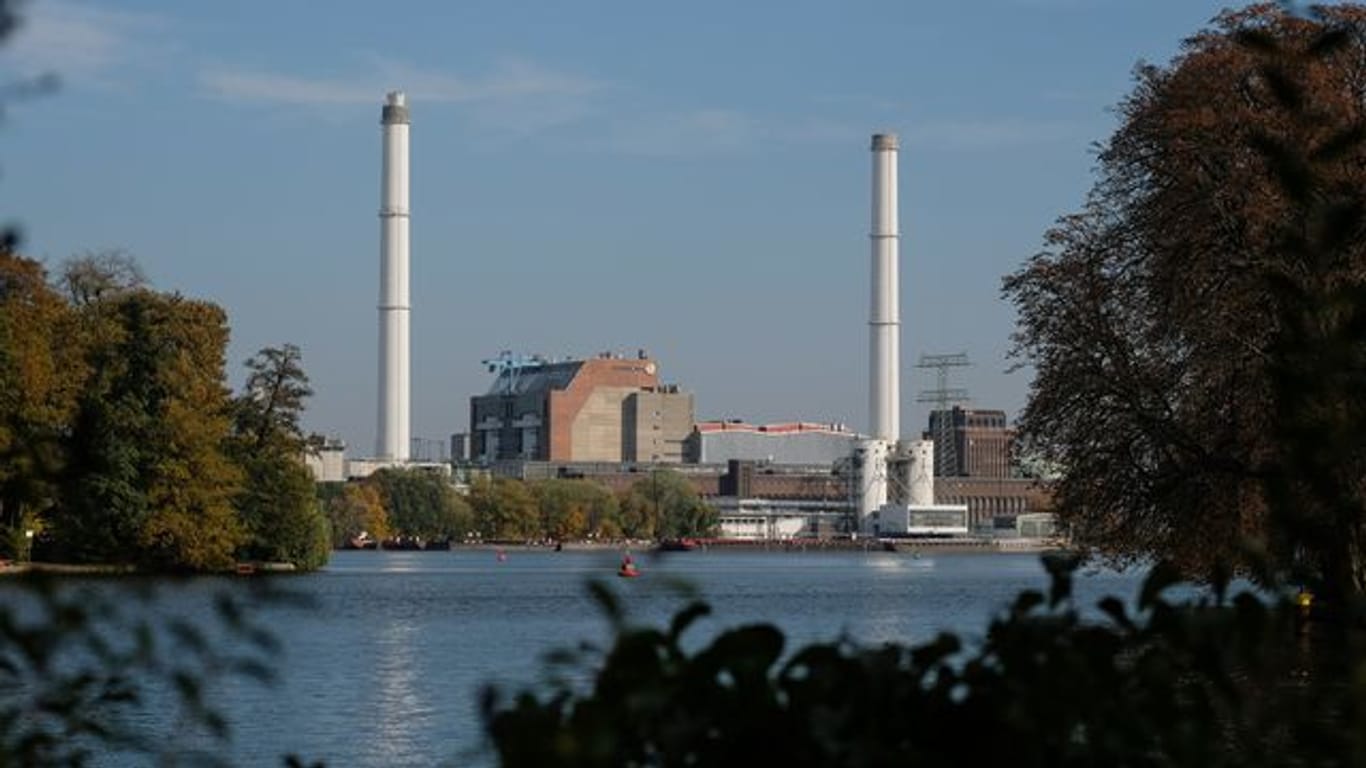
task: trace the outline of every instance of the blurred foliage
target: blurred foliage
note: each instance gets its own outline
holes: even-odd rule
[[[82,766],[111,760],[164,765],[223,765],[231,731],[224,713],[213,706],[213,692],[222,682],[244,678],[266,684],[272,681],[271,663],[279,648],[270,633],[252,619],[253,606],[297,599],[257,579],[237,589],[205,594],[213,601],[202,618],[167,616],[157,609],[158,591],[193,587],[192,582],[155,587],[132,578],[120,582],[18,577],[4,583],[0,611],[0,766]]]
[[[612,590],[598,583],[593,588],[617,634],[606,652],[591,646],[552,655],[557,670],[545,691],[524,690],[509,698],[490,687],[482,703],[487,734],[502,766],[918,766],[1010,765],[1029,766],[1215,766],[1366,765],[1366,678],[1360,636],[1322,629],[1298,634],[1295,607],[1245,591],[1227,599],[1224,587],[1185,604],[1168,598],[1176,572],[1166,565],[1153,569],[1132,604],[1107,596],[1089,621],[1071,598],[1076,557],[1045,557],[1051,581],[1047,591],[1024,591],[989,627],[979,646],[945,633],[922,645],[863,648],[850,641],[814,644],[785,653],[782,630],[762,623],[723,631],[706,645],[682,642],[686,629],[710,610],[703,602],[687,606],[664,628],[630,626]]]

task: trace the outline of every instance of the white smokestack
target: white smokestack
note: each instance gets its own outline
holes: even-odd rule
[[[895,442],[900,436],[899,344],[898,205],[897,171],[898,141],[896,134],[874,134],[872,140],[871,296],[870,327],[870,373],[869,436],[876,439]]]
[[[409,264],[409,116],[404,93],[388,92],[382,111],[383,141],[380,220],[381,229],[379,315],[379,378],[377,459],[405,462],[410,456]]]

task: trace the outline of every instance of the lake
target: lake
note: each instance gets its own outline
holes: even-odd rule
[[[608,638],[607,623],[585,587],[589,579],[603,579],[620,594],[633,622],[662,624],[694,594],[711,603],[715,612],[689,631],[690,642],[700,645],[721,628],[754,622],[773,622],[786,631],[789,651],[802,644],[847,636],[863,644],[922,642],[945,628],[979,639],[991,614],[1002,609],[1020,589],[1047,584],[1036,554],[922,554],[841,551],[835,552],[696,551],[659,557],[637,556],[641,578],[617,579],[618,551],[509,551],[504,562],[487,549],[445,552],[339,551],[324,571],[280,580],[287,588],[307,598],[307,605],[288,603],[260,607],[258,618],[281,640],[277,683],[269,687],[245,679],[221,683],[210,693],[232,721],[232,761],[239,765],[279,765],[279,756],[290,752],[334,766],[421,766],[480,762],[469,754],[482,743],[476,695],[483,684],[496,683],[510,689],[540,680],[545,652],[587,641],[603,644]],[[246,579],[197,579],[162,591],[155,605],[158,612],[204,622],[213,591],[245,589]],[[1083,604],[1093,604],[1102,594],[1135,595],[1139,574],[1089,570],[1076,588]],[[175,728],[154,710],[147,715],[150,727]],[[111,579],[98,588],[120,589]]]

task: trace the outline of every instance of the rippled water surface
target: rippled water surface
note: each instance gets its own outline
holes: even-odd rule
[[[616,552],[512,551],[502,563],[490,552],[337,552],[324,572],[284,579],[285,586],[309,598],[310,606],[276,605],[262,609],[264,622],[282,641],[279,682],[272,688],[241,680],[214,691],[233,724],[232,756],[239,765],[278,765],[279,756],[290,752],[334,766],[418,766],[467,763],[480,738],[476,693],[484,682],[513,686],[538,680],[542,655],[554,648],[607,638],[605,622],[585,587],[589,579],[602,578],[620,593],[634,621],[661,623],[686,602],[687,588],[714,605],[714,614],[691,630],[698,644],[722,627],[757,621],[775,622],[788,634],[789,647],[846,635],[862,643],[921,642],[945,628],[979,638],[988,618],[1023,588],[1044,586],[1044,575],[1035,554],[907,554],[872,552],[688,552],[660,558],[640,557],[641,579],[615,579]],[[207,594],[243,583],[218,579],[183,586],[162,594],[157,610],[190,617],[205,616]],[[1133,596],[1139,576],[1101,571],[1082,577],[1077,592],[1086,604],[1107,593]]]

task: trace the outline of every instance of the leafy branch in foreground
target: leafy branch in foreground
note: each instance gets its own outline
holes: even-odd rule
[[[222,765],[231,732],[224,714],[213,703],[214,686],[238,677],[269,684],[273,679],[271,663],[278,650],[277,640],[255,620],[253,606],[297,599],[259,579],[241,583],[249,592],[233,590],[206,591],[203,616],[164,616],[157,611],[158,590],[203,588],[207,582],[186,581],[157,587],[130,577],[112,582],[76,581],[29,576],[12,577],[0,589],[0,765],[81,766],[98,756],[116,755],[199,765]],[[175,715],[149,731],[147,711]]]
[[[990,626],[980,648],[970,648],[948,632],[923,645],[864,648],[848,641],[810,645],[785,656],[782,631],[761,623],[725,631],[695,653],[680,641],[687,628],[710,609],[698,602],[682,610],[667,629],[626,627],[610,600],[605,603],[618,630],[614,645],[591,666],[592,653],[562,651],[559,658],[583,661],[582,674],[550,682],[548,692],[524,690],[510,700],[491,687],[483,697],[486,732],[503,766],[850,766],[913,765],[1132,766],[1361,765],[1364,760],[1366,670],[1341,635],[1296,635],[1295,607],[1245,591],[1229,598],[1222,587],[1186,604],[1169,598],[1176,572],[1166,566],[1153,569],[1131,606],[1112,596],[1101,601],[1097,618],[1087,619],[1072,599],[1073,557],[1045,558],[1051,581],[1049,591],[1024,591]]]

